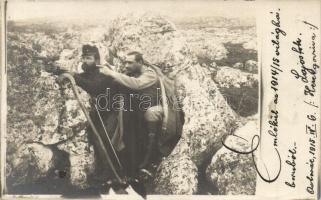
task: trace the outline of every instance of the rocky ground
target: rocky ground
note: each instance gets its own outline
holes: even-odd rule
[[[157,64],[166,75],[176,81],[176,94],[182,100],[185,122],[181,139],[171,154],[161,162],[156,173],[149,193],[166,194],[255,194],[256,175],[251,155],[240,155],[223,147],[223,140],[234,149],[248,150],[250,142],[239,141],[238,136],[251,140],[258,130],[257,119],[258,91],[258,72],[255,27],[254,23],[222,18],[170,22],[160,16],[150,14],[120,17],[107,24],[92,25],[87,29],[80,25],[64,26],[47,23],[32,24],[13,22],[8,23],[8,114],[7,137],[7,184],[9,193],[58,193],[74,191],[86,191],[92,187],[91,179],[94,168],[93,161],[94,151],[88,147],[85,127],[88,125],[73,96],[69,85],[62,85],[57,82],[57,76],[50,73],[54,61],[77,72],[80,58],[81,44],[92,43],[98,46],[104,60],[112,61],[118,71],[122,66],[121,59],[111,57],[110,50],[122,58],[128,51],[139,50],[149,62]],[[89,108],[87,93],[81,91],[82,99]]]

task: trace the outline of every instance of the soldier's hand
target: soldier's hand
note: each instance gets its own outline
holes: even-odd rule
[[[108,76],[113,76],[111,75],[115,72],[114,71],[107,67],[101,67],[99,70],[100,72]]]
[[[75,74],[74,72],[64,72],[58,76],[57,81],[59,84],[64,84],[67,80],[66,74],[68,74],[72,76],[76,75]]]

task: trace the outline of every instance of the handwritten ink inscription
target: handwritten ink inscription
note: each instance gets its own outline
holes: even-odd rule
[[[291,173],[290,174],[290,179],[287,181],[285,181],[285,184],[288,186],[295,188],[296,186],[295,182],[296,178],[296,160],[297,148],[296,143],[294,143],[292,148],[288,150],[288,157],[285,162],[290,168]]]
[[[293,48],[292,46],[292,51],[296,52],[298,55],[298,65],[299,63],[301,69],[298,72],[296,69],[292,69],[291,72],[294,76],[297,79],[301,80],[304,84],[304,95],[307,95],[314,96],[316,91],[316,80],[317,70],[319,66],[315,64],[312,65],[312,68],[307,67],[304,58],[304,54],[302,46],[302,40],[301,38],[297,38],[297,40],[293,42],[294,46]],[[315,33],[314,36],[312,37],[315,37]],[[300,35],[302,35],[301,32]]]
[[[304,190],[309,194],[316,194],[316,184],[317,142],[318,120],[320,120],[318,112],[319,107],[317,94],[319,94],[318,77],[319,70],[317,48],[318,34],[319,28],[311,23],[306,21],[299,22],[305,28],[298,30],[298,34],[294,33],[288,34],[295,35],[295,40],[290,40],[286,30],[286,24],[283,24],[281,16],[281,8],[269,13],[271,18],[270,23],[271,27],[270,38],[271,56],[268,61],[269,72],[268,77],[268,86],[263,89],[268,90],[271,95],[270,99],[265,100],[269,103],[268,113],[267,118],[261,118],[267,121],[262,125],[267,126],[259,135],[255,135],[250,142],[251,150],[247,152],[240,152],[223,144],[227,148],[235,153],[244,154],[252,154],[253,162],[259,176],[264,182],[270,183],[274,182],[280,178],[281,170],[284,175],[280,182],[287,187],[294,189],[302,186],[302,181],[297,178],[304,175],[305,179],[304,186]],[[299,81],[302,87],[297,88],[299,96],[302,100],[300,107],[304,106],[304,110],[299,111],[301,116],[306,116],[305,120],[297,123],[305,123],[305,130],[302,129],[300,138],[293,138],[289,133],[282,133],[280,127],[285,123],[280,116],[286,111],[280,107],[282,93],[280,84],[282,84],[281,80],[288,79],[289,75],[295,81]],[[279,167],[271,169],[264,164],[264,168],[259,168],[255,154],[260,145],[266,145],[271,148],[272,158],[271,162],[276,164]],[[284,136],[284,134],[288,134],[288,136],[293,142],[286,147],[287,151],[282,153],[282,158],[278,148],[284,149],[284,142],[279,141],[281,135]],[[292,58],[294,54],[296,65],[285,68],[288,63],[289,53]],[[272,138],[270,144],[261,141],[262,134]],[[302,160],[302,152],[306,163],[298,163],[298,160]],[[307,141],[306,145],[302,146],[302,141]]]
[[[277,12],[270,12],[274,19],[271,20],[271,24],[273,25],[273,31],[271,31],[272,38],[271,43],[274,48],[274,56],[272,57],[271,66],[270,64],[271,72],[271,80],[270,84],[271,84],[270,88],[273,90],[274,94],[274,103],[276,104],[278,103],[279,79],[280,73],[283,72],[280,65],[280,59],[281,53],[280,49],[281,45],[281,39],[282,35],[283,37],[287,35],[285,31],[283,30],[281,26],[281,21],[280,10],[279,8]]]
[[[292,75],[303,84],[303,93],[305,98],[303,100],[303,104],[307,105],[307,112],[311,112],[307,114],[306,127],[305,133],[308,139],[307,150],[307,161],[305,162],[307,171],[306,172],[306,191],[310,194],[315,194],[315,187],[316,174],[315,169],[316,163],[317,127],[317,123],[318,117],[316,113],[319,107],[316,103],[318,101],[318,97],[316,97],[317,87],[317,76],[319,72],[319,66],[317,63],[316,47],[316,43],[318,27],[306,21],[302,22],[307,25],[307,26],[311,32],[310,41],[303,41],[302,34],[301,32],[293,44],[292,50],[296,55],[298,59],[297,62],[297,67],[291,70]],[[303,42],[310,43],[309,48],[303,49]],[[313,58],[310,60],[306,60],[306,57]],[[299,71],[297,68],[299,66]]]

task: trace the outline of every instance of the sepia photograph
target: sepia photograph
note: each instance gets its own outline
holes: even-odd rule
[[[1,147],[6,151],[1,153],[5,158],[3,184],[4,195],[55,195],[78,198],[109,195],[136,195],[147,199],[155,195],[256,195],[257,173],[252,139],[259,131],[259,76],[256,16],[252,1],[152,1],[73,1],[33,0],[25,1],[11,0],[7,2],[6,23],[6,131]]]

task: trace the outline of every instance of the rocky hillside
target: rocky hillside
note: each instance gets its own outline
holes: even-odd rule
[[[229,141],[234,148],[248,148],[249,144],[238,141],[232,135],[245,135],[249,138],[257,132],[257,117],[250,117],[257,113],[258,93],[257,57],[255,43],[255,28],[251,26],[214,27],[210,29],[206,26],[199,30],[182,28],[183,24],[175,24],[160,16],[149,14],[120,17],[107,24],[92,26],[86,30],[75,26],[52,31],[54,25],[39,26],[13,23],[9,23],[8,46],[8,88],[7,177],[8,191],[12,193],[58,193],[76,190],[83,191],[92,187],[93,151],[88,146],[85,128],[88,124],[71,93],[70,86],[57,83],[57,77],[51,71],[55,62],[74,71],[78,70],[81,45],[87,43],[94,43],[99,47],[102,59],[112,62],[119,71],[123,65],[120,58],[130,51],[141,51],[149,62],[157,64],[165,74],[176,82],[175,92],[182,102],[185,119],[182,136],[172,153],[161,161],[148,192],[160,194],[255,194],[256,175],[251,157],[246,155],[242,157],[222,147],[222,141]],[[88,95],[82,91],[82,100],[88,104]],[[38,27],[35,31],[26,31],[27,28]]]

